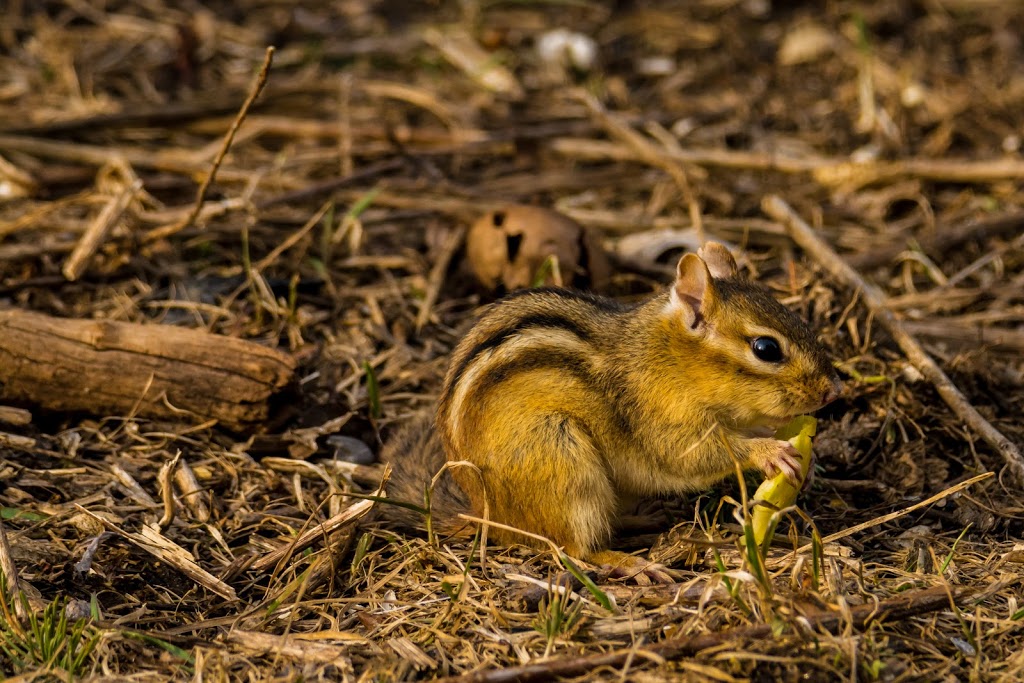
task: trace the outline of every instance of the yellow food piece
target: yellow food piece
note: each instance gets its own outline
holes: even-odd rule
[[[764,505],[754,505],[751,521],[755,540],[759,545],[766,545],[772,539],[768,536],[770,520],[776,509],[783,509],[794,504],[799,490],[781,473],[770,479],[766,479],[755,492],[754,498],[772,504],[774,508]],[[801,482],[805,479],[812,459],[812,438],[816,432],[816,419],[811,416],[797,416],[774,434],[776,439],[789,441],[799,453],[801,457]]]

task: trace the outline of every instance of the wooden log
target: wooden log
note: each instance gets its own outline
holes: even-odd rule
[[[12,309],[0,310],[0,401],[26,403],[57,411],[81,411],[100,416],[116,415],[197,420],[215,419],[231,429],[248,429],[268,417],[268,398],[291,379],[296,364],[290,355],[248,341],[175,326],[57,318],[37,313]]]

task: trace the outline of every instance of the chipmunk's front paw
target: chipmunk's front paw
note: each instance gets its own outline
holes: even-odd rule
[[[757,443],[751,454],[751,463],[763,472],[767,478],[772,478],[781,472],[792,485],[799,489],[803,483],[803,478],[800,453],[788,442],[774,439],[757,439]]]

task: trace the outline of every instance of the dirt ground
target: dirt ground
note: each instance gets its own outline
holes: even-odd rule
[[[295,363],[292,379],[248,422],[164,411],[140,399],[117,413],[98,399],[67,409],[0,392],[0,568],[27,598],[8,597],[0,611],[0,674],[15,680],[402,680],[447,677],[483,681],[595,678],[603,680],[1020,681],[1024,676],[1024,496],[1021,492],[1024,396],[1024,4],[993,1],[771,3],[764,0],[690,2],[249,0],[219,2],[6,0],[0,19],[0,308],[72,319],[171,326],[247,340]],[[589,283],[626,302],[662,287],[683,247],[707,237],[736,246],[743,268],[819,329],[847,386],[842,398],[818,414],[817,477],[764,556],[747,547],[735,502],[744,495],[736,480],[699,495],[648,502],[643,526],[620,533],[615,548],[643,553],[675,571],[670,586],[616,578],[592,567],[587,589],[547,551],[488,544],[484,560],[473,542],[358,521],[382,474],[373,458],[396,427],[432,408],[452,348],[494,293],[473,280],[463,240],[470,223],[509,203],[554,208],[588,228],[611,260],[611,277]],[[12,646],[32,638],[24,612],[40,615],[47,604],[87,619],[78,638],[53,625],[64,651],[30,656]],[[547,280],[578,274],[562,259]],[[823,250],[795,235],[802,219]],[[115,364],[104,383],[123,380]]]

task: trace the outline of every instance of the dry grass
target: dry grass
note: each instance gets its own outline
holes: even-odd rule
[[[299,379],[261,435],[237,434],[216,427],[111,416],[0,413],[0,520],[31,611],[59,598],[93,620],[99,641],[80,674],[91,680],[398,680],[478,673],[477,681],[526,664],[536,679],[587,672],[617,680],[1020,680],[1024,675],[1021,586],[1024,575],[1024,502],[1001,457],[951,410],[846,286],[794,249],[783,225],[760,210],[763,196],[779,194],[870,282],[984,418],[1016,444],[1024,444],[1024,269],[1021,117],[1024,106],[1024,11],[1018,3],[836,3],[767,10],[767,3],[715,1],[604,4],[583,2],[359,2],[243,1],[177,9],[173,2],[11,2],[0,21],[0,304],[63,316],[183,325],[256,340],[294,353]],[[725,497],[740,497],[735,482],[691,500],[665,500],[650,517],[669,520],[620,538],[621,548],[646,548],[676,571],[677,586],[643,586],[593,575],[616,605],[610,612],[545,553],[490,546],[484,562],[468,543],[343,524],[293,549],[294,539],[356,502],[346,492],[372,492],[382,472],[338,462],[332,435],[359,438],[375,452],[394,425],[429,407],[451,349],[481,302],[450,237],[485,209],[511,201],[552,206],[598,229],[609,241],[658,229],[697,229],[745,247],[751,270],[821,329],[848,380],[848,395],[823,414],[816,443],[822,473],[800,504],[822,537],[898,512],[986,471],[1002,473],[826,544],[822,556],[807,548],[812,527],[800,521],[757,568]],[[537,36],[562,25],[595,38],[599,62],[583,71],[541,62],[533,48]],[[265,89],[247,113],[204,196],[200,193],[270,45],[277,47]],[[642,272],[620,266],[611,293],[631,298],[653,290],[658,263]],[[202,493],[186,497],[158,474],[179,452]],[[65,678],[53,665],[19,665],[0,654],[0,674]],[[163,515],[167,499],[176,513],[162,531],[163,560],[140,535]],[[484,60],[467,67],[464,42],[483,51]],[[869,606],[905,597],[879,614]]]

